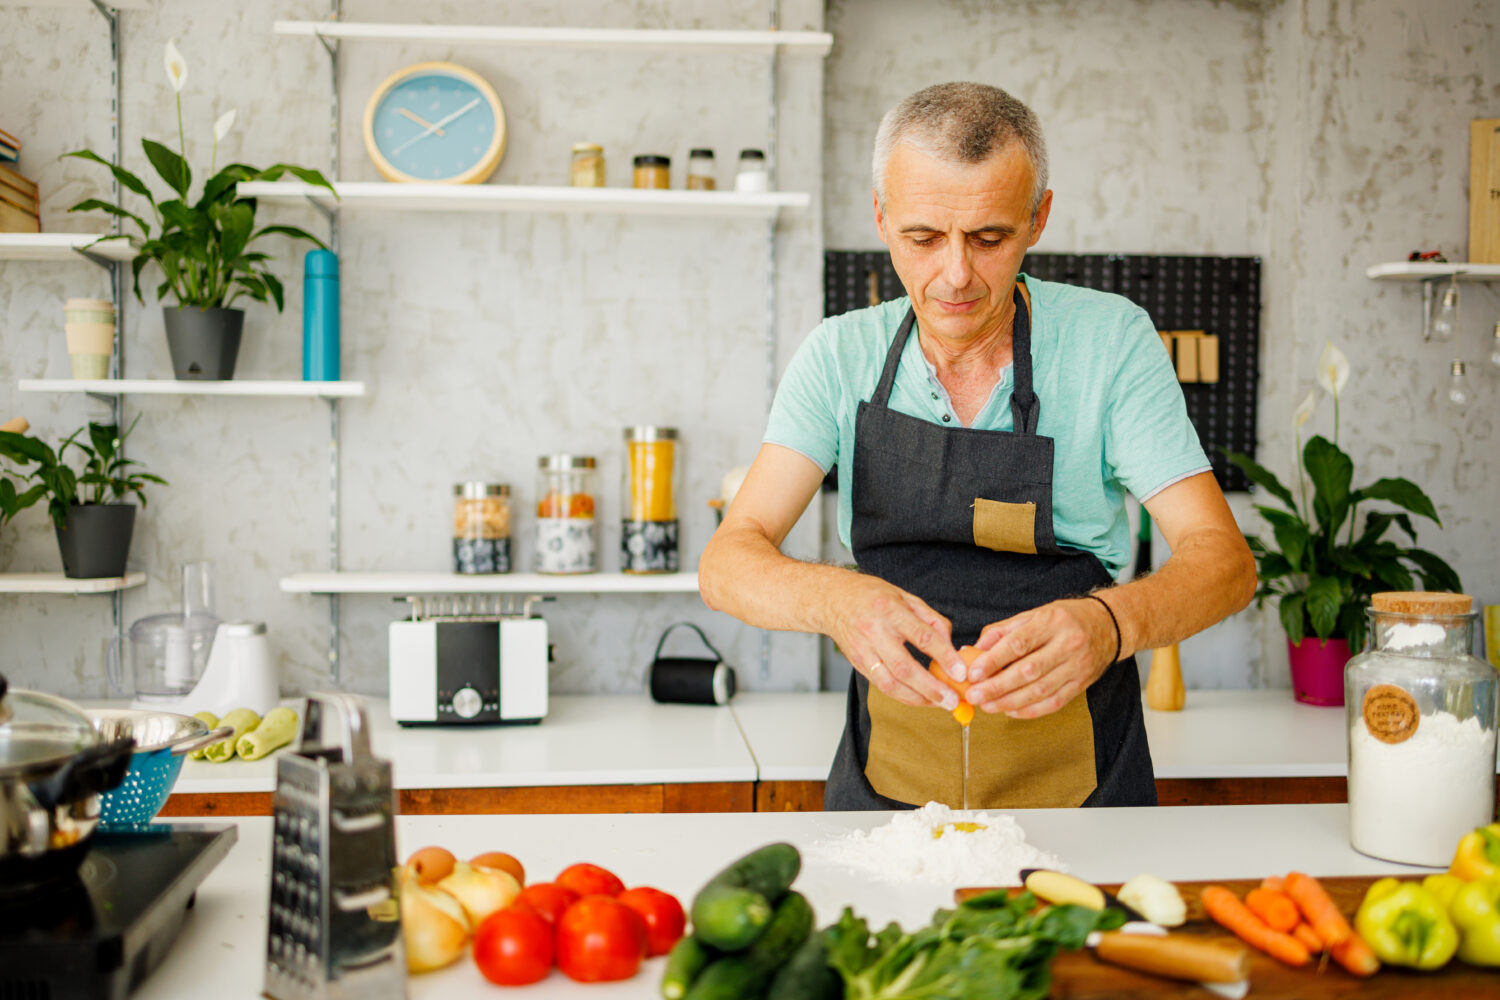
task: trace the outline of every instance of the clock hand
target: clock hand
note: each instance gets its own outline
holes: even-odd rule
[[[391,155],[401,152],[408,146],[429,135],[471,110],[480,103],[480,98],[476,97],[467,104],[431,125],[422,132],[393,149]]]
[[[405,107],[397,109],[398,113],[407,117],[421,126],[431,129],[437,135],[442,136],[445,134],[443,129],[433,126],[424,119]]]

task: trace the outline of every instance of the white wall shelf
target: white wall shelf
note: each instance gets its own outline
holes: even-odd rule
[[[834,38],[826,32],[763,30],[679,30],[405,24],[277,20],[272,27],[276,35],[318,37],[333,40],[352,40],[404,42],[431,42],[532,47],[558,47],[587,49],[686,50],[763,53],[776,49],[819,56],[828,55]]]
[[[635,594],[698,593],[698,577],[696,572],[649,574],[599,573],[568,575],[547,575],[530,573],[480,574],[473,575],[432,572],[314,572],[294,574],[280,579],[280,589],[288,593],[402,595],[431,594]]]
[[[0,0],[0,7],[40,7],[67,8],[91,10],[95,9],[90,0]],[[104,0],[105,6],[118,10],[146,10],[155,8],[158,0]]]
[[[1366,277],[1373,280],[1418,281],[1448,278],[1456,274],[1459,280],[1500,280],[1500,264],[1488,264],[1457,262],[1441,263],[1404,261],[1374,265],[1367,268]]]
[[[204,381],[165,379],[110,379],[88,380],[58,379],[24,379],[19,381],[19,391],[27,392],[87,393],[97,395],[117,396],[126,394],[344,398],[365,396],[365,383],[348,381],[238,380]]]
[[[467,185],[373,182],[334,182],[339,199],[336,203],[323,188],[299,182],[247,182],[239,185],[239,195],[270,200],[312,200],[326,207],[424,211],[604,213],[707,217],[712,216],[774,218],[781,209],[806,209],[811,203],[811,194],[804,192],[739,193],[674,190],[639,190],[631,188],[583,188],[518,185]]]
[[[79,252],[100,238],[100,234],[60,233],[0,233],[0,260],[17,261],[40,261],[51,262],[74,260],[82,263],[88,259]],[[109,261],[125,262],[133,259],[136,253],[125,240],[111,240],[89,249],[88,253]]]
[[[15,594],[92,594],[111,593],[142,586],[146,581],[146,574],[142,572],[131,572],[122,577],[79,579],[69,578],[60,572],[50,573],[0,573],[0,593]]]

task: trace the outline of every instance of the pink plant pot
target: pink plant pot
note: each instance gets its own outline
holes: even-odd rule
[[[1309,635],[1300,643],[1287,642],[1293,688],[1296,701],[1318,706],[1339,707],[1344,705],[1344,669],[1352,654],[1346,641],[1342,639],[1321,640]]]

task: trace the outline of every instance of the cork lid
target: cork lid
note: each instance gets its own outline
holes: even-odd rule
[[[1469,595],[1440,592],[1384,592],[1372,595],[1372,606],[1375,611],[1401,614],[1424,615],[1457,615],[1470,613],[1474,599]]]

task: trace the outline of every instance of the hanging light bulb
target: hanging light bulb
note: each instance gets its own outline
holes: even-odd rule
[[[1459,292],[1456,272],[1444,292],[1438,312],[1431,325],[1431,338],[1439,341],[1451,341],[1458,327]]]
[[[1492,368],[1496,369],[1500,369],[1500,320],[1498,318],[1494,328],[1491,349],[1489,356],[1489,362]]]
[[[1470,389],[1466,375],[1466,364],[1460,360],[1454,360],[1451,364],[1451,372],[1447,390],[1447,398],[1450,405],[1456,409],[1460,409],[1467,405],[1470,398]]]

